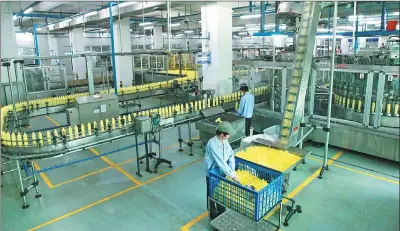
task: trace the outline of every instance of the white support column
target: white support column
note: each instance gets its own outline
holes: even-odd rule
[[[153,34],[154,40],[154,49],[162,49],[163,47],[163,42],[162,27],[155,27],[153,31],[154,31],[154,36]]]
[[[70,31],[69,36],[70,34],[70,42],[72,49],[73,54],[77,54],[85,52],[84,51],[84,43],[83,28],[75,28]],[[78,79],[85,79],[86,77],[86,63],[84,58],[82,57],[77,57],[79,58],[74,58],[72,59],[72,63],[74,75],[74,80],[76,77],[76,75],[78,75]]]
[[[16,39],[13,17],[13,14],[11,10],[11,5],[10,7],[11,2],[1,2],[0,13],[1,17],[1,21],[0,21],[2,25],[8,25],[6,26],[1,26],[1,58],[7,58],[16,57],[18,53]],[[7,71],[7,67],[1,67],[1,83],[8,83]],[[15,81],[14,66],[11,61],[10,72],[12,81]]]
[[[49,55],[52,56],[58,56],[58,45],[57,38],[53,36],[49,36],[48,39]],[[59,59],[52,59],[51,61],[51,65],[55,65],[59,63]]]
[[[131,52],[130,24],[129,18],[124,18],[119,21],[117,19],[114,23],[115,52]],[[116,56],[116,69],[117,81],[116,85],[119,89],[120,85],[121,80],[123,87],[132,85],[133,76],[132,61],[132,56]]]
[[[204,89],[214,89],[216,94],[219,95],[232,92],[232,16],[232,2],[218,2],[216,3],[208,4],[201,7],[202,33],[202,37],[210,37],[210,40],[203,40],[202,47],[203,52],[211,52],[211,65],[203,65],[203,75],[204,79],[203,86]]]

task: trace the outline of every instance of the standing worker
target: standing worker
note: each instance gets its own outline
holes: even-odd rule
[[[240,100],[239,108],[238,109],[238,115],[244,117],[245,119],[245,135],[246,137],[250,135],[251,120],[252,118],[255,100],[253,95],[250,93],[247,85],[243,85],[240,89],[243,95],[242,96]]]
[[[218,123],[216,132],[216,136],[215,136],[209,140],[206,146],[206,151],[204,160],[206,169],[207,197],[207,208],[209,212],[210,220],[214,219],[224,212],[226,208],[218,204],[213,201],[208,199],[209,195],[210,186],[209,185],[209,177],[208,172],[213,169],[219,169],[221,175],[225,174],[226,176],[230,176],[235,182],[239,182],[235,172],[235,164],[234,153],[228,141],[229,137],[236,133],[231,124],[228,122],[223,121],[223,122]]]

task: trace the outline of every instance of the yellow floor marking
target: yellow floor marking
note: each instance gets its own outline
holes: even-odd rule
[[[65,181],[58,184],[54,185],[54,187],[58,187],[75,181],[80,180],[87,177],[91,176],[95,174],[103,172],[107,170],[112,169],[112,168],[110,165],[109,167],[103,168],[99,170],[92,172],[89,173],[72,179],[70,180]]]
[[[139,185],[135,185],[130,187],[126,189],[111,195],[97,201],[85,206],[78,209],[72,211],[59,217],[53,219],[49,221],[28,230],[29,231],[31,231],[36,230],[51,224],[58,221],[66,218],[83,211],[87,209],[102,203],[116,197],[126,193],[142,186],[150,183],[157,180],[165,177],[183,169],[190,166],[203,160],[204,159],[200,159],[190,163],[173,170],[170,171],[159,176],[146,181]]]
[[[190,228],[197,223],[203,219],[208,216],[208,211],[204,213],[194,219],[180,228],[181,231],[190,231]]]
[[[49,188],[54,188],[54,186],[44,172],[40,172],[39,174],[43,180]],[[33,163],[36,171],[37,170],[41,170],[40,166],[38,165],[36,161],[33,161]]]
[[[101,156],[100,158],[107,163],[112,167],[116,169],[123,174],[133,182],[138,185],[139,185],[142,183],[136,179],[122,168],[118,165],[114,163],[106,157],[105,156]],[[89,148],[90,151],[96,155],[101,155],[93,148]]]
[[[287,197],[292,198],[296,195],[302,190],[309,184],[318,176],[320,172],[320,168],[317,170],[309,177],[303,182],[295,189],[287,195]],[[207,212],[205,213],[204,213],[198,217],[197,217],[188,223],[181,227],[181,231],[190,231],[189,227],[191,227],[203,219],[207,216],[208,212]],[[328,165],[329,165],[335,160],[339,158],[343,153],[344,152],[340,151],[334,155],[331,160],[328,161]],[[264,219],[266,220],[276,212],[279,208],[280,207],[275,207]],[[282,202],[285,203],[289,200],[283,198]]]
[[[48,116],[45,116],[46,120],[47,119],[55,125],[57,126],[61,126],[59,123],[52,118]]]
[[[341,165],[333,163],[331,165],[336,167],[344,169],[350,171],[358,173],[364,175],[381,180],[391,183],[395,184],[399,184],[399,181],[397,181],[383,177],[377,175],[362,171],[349,167],[348,167]],[[316,158],[312,157],[307,157],[307,158],[318,162],[322,162],[323,161]]]
[[[106,167],[83,175],[64,182],[62,182],[53,186],[54,188],[57,187],[70,183],[74,182],[75,181],[80,180],[85,178],[96,174],[99,173],[103,172],[112,168],[111,166],[107,167]],[[122,162],[118,164],[116,164],[120,166],[129,163],[137,159],[136,158],[136,157],[129,159]],[[173,148],[173,147],[178,145],[180,143],[178,142],[174,144],[166,147],[162,150],[167,150]],[[198,136],[197,137],[198,139]]]

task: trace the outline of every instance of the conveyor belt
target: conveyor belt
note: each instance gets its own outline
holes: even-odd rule
[[[232,114],[224,113],[225,114],[221,114],[213,116],[203,120],[204,122],[209,123],[214,125],[218,124],[215,121],[219,118],[223,121],[232,122],[236,121],[242,118],[238,116]]]

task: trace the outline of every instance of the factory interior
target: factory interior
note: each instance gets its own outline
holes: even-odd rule
[[[288,1],[284,2],[262,1],[115,1],[1,1],[1,231],[41,230],[232,231],[382,231],[400,231],[399,169],[400,155],[399,85],[400,59],[399,1]]]

